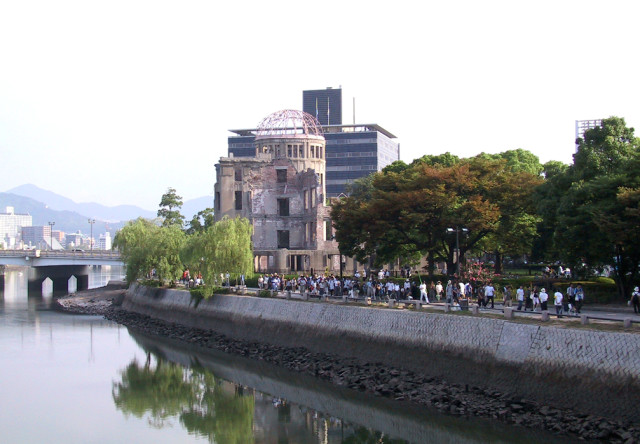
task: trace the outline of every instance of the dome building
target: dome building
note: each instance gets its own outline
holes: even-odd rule
[[[241,216],[250,220],[254,228],[253,239],[255,271],[260,272],[277,272],[282,273],[339,270],[339,252],[336,243],[333,239],[329,208],[325,204],[326,197],[325,184],[326,171],[325,152],[326,143],[321,126],[311,114],[295,110],[283,110],[273,113],[262,120],[255,133],[255,157],[222,157],[216,167],[216,177],[214,205],[216,219]]]

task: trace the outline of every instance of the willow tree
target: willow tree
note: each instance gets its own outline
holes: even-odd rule
[[[213,287],[219,276],[229,273],[232,278],[236,279],[241,275],[249,276],[253,274],[253,257],[251,240],[252,226],[248,219],[242,218],[230,219],[226,217],[210,226],[204,231],[190,236],[183,250],[182,258],[185,263],[202,274],[205,281],[208,285],[209,290],[213,292]]]
[[[140,218],[134,221],[129,221],[116,235],[113,246],[120,251],[122,259],[126,266],[126,280],[130,283],[149,274],[154,270],[158,279],[162,282],[175,279],[180,276],[182,268],[180,253],[186,236],[177,225],[161,227],[146,219]]]

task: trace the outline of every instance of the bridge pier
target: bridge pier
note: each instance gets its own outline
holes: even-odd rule
[[[28,290],[30,294],[39,294],[42,290],[42,284],[46,278],[50,278],[53,283],[53,290],[54,294],[66,293],[68,290],[68,281],[71,276],[77,277],[77,290],[79,291],[88,289],[89,279],[89,266],[43,266],[41,267],[34,267],[29,269]]]

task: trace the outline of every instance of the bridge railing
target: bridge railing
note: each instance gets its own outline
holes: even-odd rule
[[[84,250],[80,251],[66,250],[0,250],[0,257],[64,257],[68,258],[72,257],[77,258],[91,258],[114,259],[120,259],[120,254],[118,251],[106,250]]]

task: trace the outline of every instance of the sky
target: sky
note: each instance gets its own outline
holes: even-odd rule
[[[376,123],[396,135],[404,162],[429,154],[452,153],[462,157],[521,148],[534,152],[543,163],[555,159],[570,164],[575,147],[575,120],[620,116],[640,133],[640,30],[640,1],[618,1],[440,1],[239,1],[30,1],[0,0],[0,192],[28,182],[80,202],[96,202],[106,205],[132,204],[154,211],[170,186],[186,200],[213,194],[216,162],[227,153],[228,129],[255,128],[263,118],[280,109],[302,109],[302,90],[343,87],[343,124],[352,123],[354,97],[356,123]]]

